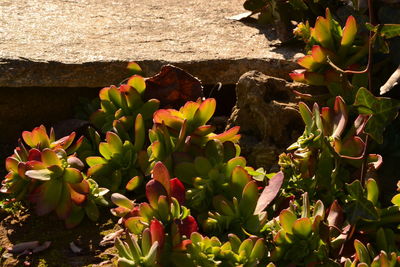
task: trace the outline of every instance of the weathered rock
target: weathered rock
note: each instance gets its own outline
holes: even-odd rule
[[[228,127],[240,125],[242,137],[240,143],[244,155],[248,158],[250,165],[275,170],[278,155],[282,152],[301,135],[303,128],[303,124],[300,115],[296,109],[296,100],[292,90],[307,91],[307,85],[296,83],[292,83],[285,80],[269,76],[256,71],[251,71],[242,75],[239,80],[236,87],[237,101],[232,114],[228,122]]]
[[[197,0],[183,2],[179,0],[154,0],[138,1],[116,0],[82,0],[78,1],[56,0],[18,0],[1,0],[0,5],[1,20],[0,40],[0,87],[101,87],[121,82],[128,74],[126,66],[129,61],[137,61],[149,77],[159,72],[161,66],[170,63],[182,68],[202,80],[203,84],[228,83],[235,83],[242,74],[251,69],[256,69],[273,76],[287,78],[287,71],[296,67],[293,58],[297,52],[292,49],[273,47],[277,42],[271,29],[262,28],[225,18],[243,12],[243,0],[221,0],[217,1]]]

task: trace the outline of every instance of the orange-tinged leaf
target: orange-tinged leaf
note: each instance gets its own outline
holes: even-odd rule
[[[169,197],[170,193],[170,175],[168,170],[165,165],[161,162],[157,162],[154,167],[152,171],[152,178],[157,181],[161,183],[165,189]]]
[[[136,89],[138,93],[142,93],[144,92],[146,88],[146,84],[144,78],[138,75],[134,75],[128,80],[127,84],[132,87]]]
[[[357,23],[354,17],[353,16],[349,16],[347,19],[345,26],[343,30],[342,38],[341,43],[342,48],[343,46],[348,47],[353,44],[353,42],[356,36],[357,30]]]
[[[318,45],[314,45],[312,48],[312,56],[315,62],[320,63],[326,63],[328,56],[332,59],[334,55],[333,54],[332,52]]]
[[[335,50],[331,33],[330,21],[327,19],[322,17],[318,17],[315,24],[314,31],[315,36],[317,40],[321,43],[323,47],[327,48],[333,51]]]
[[[57,165],[61,164],[61,162],[57,155],[53,150],[47,148],[43,150],[41,154],[41,158],[42,162],[48,166],[51,165]]]
[[[15,158],[13,157],[9,157],[6,159],[5,166],[6,164],[6,169],[7,171],[11,171],[17,173],[18,173],[18,165],[19,161]]]
[[[88,181],[84,179],[79,183],[69,184],[70,187],[77,192],[81,194],[89,194],[90,188]]]
[[[99,96],[100,100],[110,100],[108,94],[109,89],[110,91],[110,87],[106,87],[102,89],[101,89],[99,93]]]
[[[76,191],[71,187],[69,187],[70,195],[72,201],[77,205],[82,205],[86,200],[87,196],[86,194],[82,194]]]
[[[320,66],[320,64],[316,61],[314,60],[313,55],[307,55],[303,57],[299,59],[298,59],[297,63],[301,66],[308,70],[309,71],[313,71],[317,70]]]
[[[199,109],[200,105],[199,103],[191,101],[189,101],[182,107],[181,107],[179,111],[183,114],[184,118],[190,121],[191,120],[192,120],[197,110]]]
[[[184,119],[182,115],[179,111],[171,109],[160,109],[155,112],[153,116],[153,122],[156,123],[161,124],[164,122],[165,125],[176,130],[180,129],[183,123]]]
[[[107,132],[106,136],[106,140],[109,145],[108,147],[111,153],[121,153],[123,144],[121,140],[118,135],[112,132]]]
[[[304,69],[299,69],[301,70],[294,70],[293,72],[289,73],[289,75],[293,81],[305,83],[306,82],[305,79],[304,75],[305,71]]]
[[[205,136],[211,133],[215,130],[215,126],[211,125],[203,125],[195,129],[195,131],[193,133],[194,135]]]
[[[209,98],[205,100],[200,104],[200,105],[194,116],[195,124],[197,127],[205,124],[211,118],[215,111],[216,107],[216,100],[213,98]]]
[[[223,143],[223,142],[228,141],[236,142],[240,139],[240,135],[236,134],[239,132],[240,128],[240,126],[235,126],[228,130],[223,133],[216,135],[209,136],[209,140],[214,140],[216,139]]]
[[[139,73],[143,71],[142,70],[140,66],[135,62],[130,62],[127,67],[129,70],[135,73]]]

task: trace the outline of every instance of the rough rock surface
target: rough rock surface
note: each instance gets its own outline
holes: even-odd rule
[[[302,91],[306,90],[308,86],[300,83],[292,83],[285,80],[269,76],[256,71],[251,71],[242,75],[239,80],[236,87],[237,101],[230,118],[227,127],[231,127],[237,125],[241,126],[241,131],[242,137],[240,143],[243,153],[249,161],[250,165],[274,170],[278,155],[282,152],[301,135],[303,127],[303,123],[295,105],[296,101],[292,89]]]
[[[217,1],[199,0],[188,1],[174,0],[149,0],[143,1],[133,0],[18,0],[1,0],[0,5],[0,87],[100,87],[118,83],[127,77],[126,62],[137,61],[149,77],[157,73],[162,65],[169,63],[179,66],[201,79],[204,84],[235,83],[241,74],[251,69],[256,69],[273,76],[287,77],[287,70],[295,68],[293,60],[296,52],[290,49],[273,47],[276,42],[272,30],[227,19],[227,17],[243,12],[243,0],[221,0]]]

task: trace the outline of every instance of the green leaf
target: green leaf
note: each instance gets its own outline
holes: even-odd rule
[[[293,232],[293,226],[296,220],[297,220],[297,216],[292,212],[288,209],[282,210],[279,216],[280,223],[285,232],[292,234]]]
[[[138,114],[135,121],[135,139],[133,149],[136,151],[142,150],[145,142],[146,134],[146,132],[143,118],[141,114]]]
[[[360,88],[357,93],[356,98],[354,105],[356,106],[359,113],[362,114],[371,116],[368,121],[365,127],[364,131],[372,137],[373,139],[379,143],[383,143],[383,133],[387,125],[397,116],[400,105],[400,101],[395,99],[382,97],[376,97],[370,92],[364,88]]]
[[[134,206],[133,202],[123,195],[118,193],[113,193],[111,196],[111,201],[116,205],[120,207],[123,207],[129,210],[131,210],[135,207]]]
[[[391,200],[392,203],[397,206],[400,207],[400,194],[396,194]]]
[[[352,184],[345,184],[351,200],[347,208],[347,213],[348,219],[351,223],[355,223],[359,219],[371,220],[373,221],[379,219],[379,216],[372,202],[367,199],[364,195],[363,191],[362,186],[359,180],[355,180]]]
[[[353,16],[349,16],[347,19],[343,32],[342,36],[340,52],[339,53],[343,56],[347,55],[346,54],[346,50],[352,45],[354,40],[356,36],[357,30],[357,23],[354,17]]]
[[[369,23],[366,23],[366,28],[374,32],[379,32],[379,34],[383,37],[387,39],[395,37],[400,36],[400,24],[388,24],[378,25],[374,26]]]
[[[366,183],[367,195],[367,199],[373,203],[375,205],[378,203],[379,191],[378,185],[374,179],[370,178],[371,179],[368,179]]]
[[[257,204],[258,196],[258,190],[257,186],[256,181],[252,181],[247,183],[247,184],[243,190],[242,197],[240,201],[239,207],[240,211],[244,216],[249,216],[247,215],[253,214],[255,208]]]
[[[356,252],[356,256],[358,260],[362,263],[366,263],[368,265],[371,263],[370,258],[370,256],[367,249],[364,244],[359,241],[360,240],[355,239],[354,244],[354,245]]]
[[[299,218],[301,219],[297,219],[293,224],[293,233],[298,236],[303,237],[301,238],[305,239],[311,234],[312,228],[312,223],[310,219],[308,218]]]
[[[66,168],[64,171],[63,178],[65,182],[73,184],[78,183],[80,183],[83,179],[82,173],[78,170],[74,168]]]
[[[236,166],[233,170],[231,178],[232,192],[234,196],[239,197],[242,195],[242,192],[247,184],[247,183],[251,181],[251,177],[249,176],[247,172],[244,168],[240,166]]]
[[[144,78],[138,75],[134,75],[128,80],[127,84],[130,86],[131,86],[136,89],[138,93],[140,93],[144,92],[146,88],[146,84]]]

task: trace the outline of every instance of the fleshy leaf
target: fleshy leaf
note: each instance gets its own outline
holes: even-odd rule
[[[282,185],[284,179],[284,175],[283,172],[278,172],[276,175],[269,180],[268,186],[265,187],[259,198],[257,202],[257,205],[254,212],[255,215],[259,214],[272,202],[279,192],[280,189]]]
[[[133,87],[134,88],[140,93],[144,92],[146,88],[146,84],[144,78],[138,75],[133,75],[128,81],[127,83],[128,85]]]
[[[280,223],[285,231],[286,232],[290,234],[294,232],[292,231],[293,225],[297,219],[296,215],[294,213],[287,209],[283,210],[282,210],[279,216]]]
[[[65,168],[63,177],[65,182],[70,183],[80,183],[83,179],[82,173],[78,170],[74,168]]]
[[[309,236],[312,230],[312,223],[310,219],[308,218],[299,218],[301,219],[297,219],[293,224],[293,234],[294,234],[301,237],[305,239]]]
[[[169,172],[165,165],[161,162],[157,162],[154,167],[152,173],[152,178],[157,181],[161,183],[165,189],[169,197],[170,193],[170,177]]]
[[[127,208],[125,209],[131,210],[135,207],[134,206],[133,202],[123,195],[118,193],[113,193],[111,196],[111,201],[116,205],[120,207]]]

